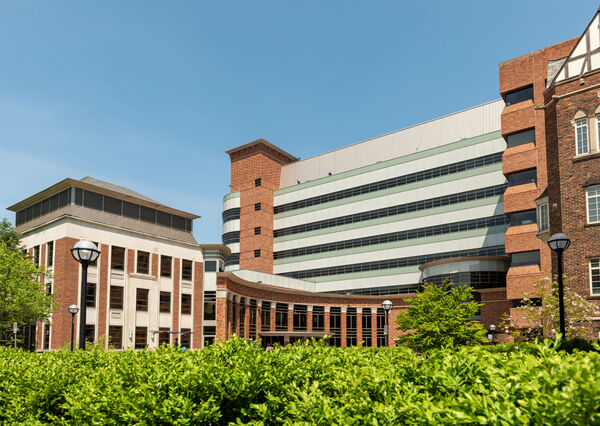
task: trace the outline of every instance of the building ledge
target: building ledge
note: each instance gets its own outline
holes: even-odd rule
[[[507,230],[505,234],[506,235],[512,235],[531,234],[535,234],[537,231],[537,224],[528,224],[526,225],[514,226],[510,226]]]
[[[572,162],[575,163],[587,160],[598,158],[600,158],[600,151],[593,151],[593,152],[585,154],[578,155],[572,158]]]

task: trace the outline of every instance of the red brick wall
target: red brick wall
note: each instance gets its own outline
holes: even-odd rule
[[[108,270],[109,250],[109,246],[103,243],[100,248],[101,253],[97,263],[99,269],[98,284],[99,288],[98,295],[99,295],[97,304],[98,308],[97,329],[98,327],[98,337],[107,334],[108,310],[108,283],[109,275]],[[108,343],[108,339],[106,339],[107,345]]]
[[[567,276],[567,285],[583,296],[590,296],[589,257],[600,257],[600,246],[598,242],[600,235],[600,226],[587,224],[586,192],[585,183],[589,178],[600,178],[600,154],[585,156],[576,159],[575,131],[572,122],[577,111],[582,110],[588,114],[588,127],[596,126],[594,114],[600,103],[597,87],[600,83],[600,72],[585,77],[583,85],[578,79],[555,86],[545,95],[548,102],[553,95],[561,97],[550,104],[546,111],[547,117],[546,131],[548,135],[547,142],[549,185],[550,234],[562,232],[568,235],[571,240],[571,246],[564,252],[564,272]],[[553,259],[553,272],[557,273],[556,258]],[[592,148],[595,142],[590,134],[590,143]]]
[[[53,272],[54,274],[53,285],[56,296],[55,302],[57,307],[52,316],[52,334],[51,349],[58,349],[70,343],[71,319],[71,315],[68,311],[68,306],[72,304],[76,304],[80,307],[80,302],[77,298],[79,285],[79,263],[73,259],[70,250],[78,240],[66,237],[55,241],[54,255],[55,253]],[[75,328],[75,339],[78,339],[78,322],[79,318],[77,314]]]
[[[173,296],[173,300],[172,325],[172,331],[179,331],[180,329],[179,323],[180,309],[181,294],[180,281],[181,274],[180,273],[180,258],[173,258],[172,261]]]
[[[198,349],[202,347],[203,304],[202,302],[203,298],[203,274],[204,264],[201,262],[194,262],[194,284],[193,307],[193,336],[192,334],[193,349]]]
[[[547,188],[546,134],[545,114],[542,108],[545,103],[544,95],[547,73],[547,61],[567,56],[578,39],[572,39],[502,63],[499,67],[499,80],[500,92],[503,96],[508,92],[533,84],[534,99],[505,107],[501,118],[502,134],[506,136],[512,133],[534,127],[536,139],[535,145],[524,145],[507,149],[503,156],[503,172],[506,174],[537,167],[537,183],[508,188],[504,197],[504,206],[506,214],[535,208],[535,199]],[[507,232],[507,240],[506,249],[507,253],[529,250],[541,250],[542,264],[546,273],[550,273],[549,264],[544,262],[548,255],[544,251],[545,243],[536,237],[536,229],[532,229],[528,232],[514,232],[510,227]],[[519,298],[527,280],[534,280],[540,273],[526,274],[517,273],[510,268],[507,278],[507,296]]]

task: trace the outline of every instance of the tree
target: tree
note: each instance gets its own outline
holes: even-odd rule
[[[398,329],[407,333],[402,335],[397,339],[397,343],[405,343],[419,350],[427,350],[436,348],[485,342],[485,330],[479,322],[469,319],[478,313],[481,304],[473,302],[472,288],[464,286],[453,286],[447,279],[440,287],[430,283],[425,283],[423,291],[407,301],[409,305],[406,311],[399,314],[397,318]]]
[[[49,275],[43,268],[33,264],[21,251],[15,251],[4,242],[0,242],[0,333],[12,330],[12,323],[17,322],[20,326],[29,323],[33,320],[47,320],[54,308],[54,296],[46,294],[43,284]]]
[[[21,235],[17,232],[9,221],[4,217],[0,223],[0,243],[4,243],[9,249],[16,251],[21,251],[22,248],[20,240],[21,240]]]
[[[515,340],[528,340],[530,336],[539,336],[553,338],[559,333],[559,314],[558,285],[556,280],[550,280],[547,276],[536,281],[531,292],[523,292],[523,298],[519,307],[512,311],[512,315],[507,315],[501,325],[505,332],[512,334]],[[565,331],[568,339],[579,338],[590,340],[595,339],[591,318],[600,317],[600,308],[568,287],[566,278],[564,278]]]

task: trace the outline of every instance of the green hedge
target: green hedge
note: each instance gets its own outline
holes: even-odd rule
[[[105,352],[98,350],[74,352],[60,351],[38,354],[0,348],[0,424],[72,423],[77,424],[225,424],[229,423],[384,424],[600,424],[600,356],[597,352],[557,351],[553,343],[489,348],[480,346],[434,351],[422,356],[406,348],[332,348],[319,345],[289,347],[267,351],[238,339],[199,351],[183,351],[168,346],[154,351]]]

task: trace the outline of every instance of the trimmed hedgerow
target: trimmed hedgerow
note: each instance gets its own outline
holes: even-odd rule
[[[97,350],[70,352],[60,351],[38,354],[0,348],[0,423],[151,424],[304,423],[327,424],[479,424],[599,424],[600,418],[600,354],[596,352],[558,351],[554,343],[489,348],[481,346],[436,350],[420,355],[407,348],[334,348],[316,344],[267,350],[237,339],[199,351],[183,351],[169,346],[153,351],[105,352]]]

